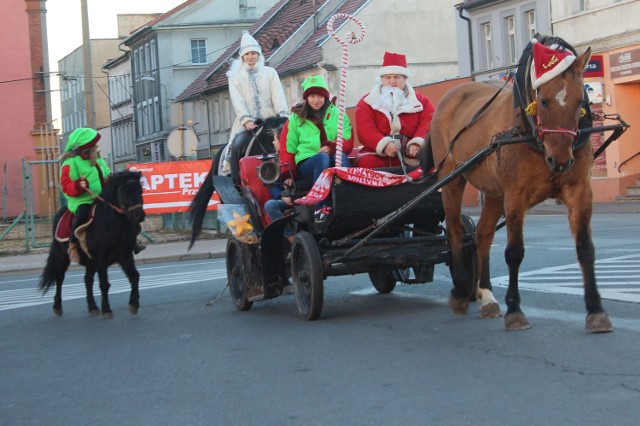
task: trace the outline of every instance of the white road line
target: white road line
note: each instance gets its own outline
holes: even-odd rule
[[[606,259],[596,260],[596,278],[601,297],[604,299],[636,303],[640,303],[640,253],[633,254]],[[582,275],[579,264],[576,262],[571,264],[545,268],[519,273],[519,289],[576,295],[583,295],[582,280]],[[501,287],[508,287],[508,276],[492,278],[492,284]]]
[[[584,326],[586,314],[556,310],[532,307],[523,305],[522,308],[527,318],[532,319],[534,318],[574,323],[579,326]],[[635,319],[611,317],[611,321],[615,330],[625,329],[629,331],[640,332],[640,319]],[[392,293],[394,297],[406,297],[414,299],[419,298],[428,300],[434,303],[448,307],[448,299],[440,297],[424,295],[413,293],[404,293],[397,288]],[[379,293],[372,287],[350,292],[350,294],[361,296],[373,295]],[[468,315],[480,315],[472,310],[474,305],[471,304]],[[478,317],[478,321],[492,321],[495,319],[482,319]],[[505,312],[506,306],[501,305],[502,312]],[[497,320],[502,322],[502,318]],[[475,306],[480,306],[476,303]]]
[[[150,289],[179,285],[190,284],[209,280],[226,279],[226,271],[222,269],[209,272],[186,272],[149,276],[141,276],[139,284],[140,291]],[[39,289],[17,289],[0,291],[0,311],[44,304],[52,303],[55,288],[51,288],[47,294],[43,295]],[[81,283],[64,283],[62,290],[63,301],[86,297],[85,284]],[[122,293],[130,291],[129,279],[125,278],[110,279],[111,286],[108,294]],[[94,284],[94,293],[98,298],[100,293],[99,283],[96,277]]]

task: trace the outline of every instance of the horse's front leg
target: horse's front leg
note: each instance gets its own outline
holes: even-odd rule
[[[110,307],[109,298],[109,292],[110,284],[108,278],[107,267],[97,269],[99,281],[101,293],[101,305],[103,318],[109,319],[113,317],[113,313]]]
[[[595,275],[595,249],[592,241],[591,232],[591,219],[592,213],[591,206],[591,202],[588,203],[588,208],[583,206],[576,206],[570,200],[564,204],[567,205],[570,228],[575,240],[577,256],[578,261],[580,265],[583,277],[584,296],[587,310],[586,325],[587,331],[594,333],[601,333],[613,331],[612,325],[606,312],[602,306],[601,302],[601,298],[597,287]],[[584,201],[584,197],[576,198],[572,197],[572,200],[580,199]]]
[[[88,312],[90,316],[95,316],[99,315],[100,311],[95,301],[93,290],[95,272],[95,268],[92,266],[87,266],[85,270],[84,280],[86,292],[86,298],[88,306]]]
[[[129,311],[133,314],[137,314],[139,307],[139,281],[140,275],[135,266],[135,262],[132,254],[130,252],[130,256],[127,256],[126,259],[121,262],[121,266],[126,275],[127,276],[131,286],[130,298],[129,303]]]
[[[507,264],[509,272],[509,283],[507,292],[505,298],[507,309],[504,320],[506,330],[510,331],[515,330],[522,330],[529,329],[530,325],[520,307],[520,298],[518,286],[518,281],[519,269],[523,259],[525,251],[523,237],[524,220],[526,207],[516,209],[512,209],[506,214],[507,234],[507,245],[505,251],[505,260]]]
[[[502,215],[503,207],[503,201],[499,198],[490,197],[485,195],[484,201],[476,232],[476,241],[478,256],[478,269],[479,281],[477,291],[477,296],[480,302],[480,314],[482,318],[495,318],[501,316],[500,307],[492,292],[492,288],[490,278],[490,251],[496,230],[496,224]]]

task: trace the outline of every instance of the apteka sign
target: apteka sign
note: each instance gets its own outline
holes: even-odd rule
[[[128,170],[136,170],[142,172],[142,180],[144,209],[147,214],[186,212],[194,197],[204,181],[211,166],[211,160],[199,160],[195,161],[189,161],[154,163],[132,164],[128,166]],[[215,192],[208,205],[207,210],[216,210],[220,200]]]

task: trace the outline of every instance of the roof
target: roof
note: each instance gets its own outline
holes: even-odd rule
[[[286,59],[275,68],[280,75],[284,75],[294,73],[301,70],[312,68],[322,60],[322,42],[331,36],[327,35],[326,22],[318,26],[317,30],[297,49]],[[353,15],[369,0],[347,0],[339,9],[336,13],[341,13]],[[337,34],[340,26],[346,22],[347,18],[341,18],[334,20],[334,30]]]
[[[299,0],[280,0],[257,21],[248,31],[261,45],[265,59],[269,58],[277,49],[290,39],[292,35],[322,7],[328,0],[303,1]],[[205,92],[216,91],[227,87],[228,81],[226,74],[229,66],[229,60],[239,51],[240,39],[238,39],[212,64],[177,97],[175,101],[182,101],[196,96]],[[322,60],[322,52],[320,43],[327,35],[325,26],[319,24],[316,31],[296,48],[291,55],[274,67],[281,76],[313,67]],[[346,0],[340,7],[338,12],[352,14],[369,0]],[[334,25],[334,29],[338,28],[345,19],[340,18]]]

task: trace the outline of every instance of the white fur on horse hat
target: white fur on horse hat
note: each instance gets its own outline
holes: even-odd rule
[[[378,74],[381,78],[384,75],[394,74],[403,75],[406,77],[409,77],[410,73],[407,65],[406,56],[402,54],[393,53],[389,52],[385,52],[383,59],[383,63],[381,68]]]
[[[554,44],[548,47],[538,42],[537,38],[532,40],[533,50],[533,60],[531,66],[531,80],[533,89],[536,90],[543,84],[549,81],[569,68],[576,58],[571,51],[562,49],[558,45]]]
[[[261,56],[262,52],[261,48],[257,41],[247,32],[245,31],[242,36],[241,39],[239,56],[241,58],[246,54],[250,52],[256,52]]]

